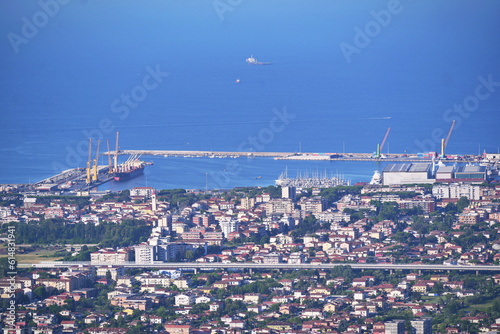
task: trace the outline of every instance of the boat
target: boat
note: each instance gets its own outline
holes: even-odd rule
[[[119,182],[131,179],[143,174],[146,165],[152,165],[152,162],[146,162],[139,160],[141,154],[132,154],[124,163],[118,164],[119,147],[118,142],[118,137],[119,135],[117,131],[116,136],[116,148],[114,154],[114,163],[112,168],[110,171],[112,176],[114,180]]]
[[[275,182],[276,186],[287,187],[292,186],[298,188],[327,188],[339,186],[346,186],[350,185],[350,181],[345,179],[342,175],[332,176],[328,176],[326,170],[323,174],[318,171],[315,173],[311,173],[310,176],[308,172],[302,173],[303,172],[298,172],[299,175],[295,178],[289,178],[287,168],[285,171],[281,173],[279,177]]]
[[[257,60],[257,59],[252,56],[250,56],[250,57],[246,59],[246,62],[251,65],[270,65],[273,63],[267,62],[261,62]]]
[[[114,180],[119,182],[121,181],[125,181],[136,177],[143,174],[145,166],[145,165],[141,163],[141,164],[134,166],[119,166],[119,169],[113,173],[113,178]]]
[[[112,176],[114,180],[119,182],[128,180],[136,177],[143,174],[146,165],[150,165],[153,163],[146,162],[139,160],[139,155],[132,155],[123,163],[116,166],[113,170]]]
[[[374,185],[378,185],[382,184],[382,176],[379,171],[376,170],[373,175],[371,180],[369,184]]]

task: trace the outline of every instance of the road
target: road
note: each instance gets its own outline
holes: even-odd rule
[[[203,270],[226,269],[281,269],[285,270],[300,269],[332,269],[338,266],[349,266],[354,269],[400,270],[419,271],[474,271],[478,272],[483,271],[500,272],[500,266],[494,265],[454,265],[432,264],[360,264],[356,263],[352,264],[348,263],[318,264],[303,263],[305,264],[290,264],[286,263],[270,264],[248,263],[223,263],[219,262],[209,263],[198,263],[190,262],[170,263],[138,264],[134,262],[128,262],[117,264],[129,268],[167,269],[192,269]],[[53,267],[65,268],[73,266],[83,266],[88,265],[101,266],[108,265],[104,263],[76,262],[48,261],[35,264],[19,264],[18,267],[47,268],[55,268]]]

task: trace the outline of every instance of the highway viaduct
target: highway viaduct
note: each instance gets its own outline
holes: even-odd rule
[[[482,272],[500,272],[500,266],[496,265],[455,265],[433,264],[375,264],[341,263],[316,264],[304,263],[300,264],[278,263],[272,264],[250,263],[229,263],[215,262],[207,263],[185,262],[166,262],[146,264],[139,264],[134,262],[108,263],[74,262],[49,261],[31,264],[28,263],[18,264],[19,268],[67,268],[77,266],[122,266],[126,268],[163,269],[206,270],[229,269],[241,269],[245,270],[262,269],[272,270],[273,269],[287,270],[302,269],[321,269],[325,270],[332,269],[339,266],[349,266],[353,269],[362,270],[386,270],[393,271],[398,270],[417,271],[421,272],[426,271],[472,271],[477,273]]]

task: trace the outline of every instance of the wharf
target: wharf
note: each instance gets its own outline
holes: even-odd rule
[[[373,157],[373,153],[308,153],[286,152],[271,152],[249,151],[215,151],[161,150],[122,150],[117,153],[120,155],[145,155],[171,157],[202,157],[217,158],[260,157],[273,158],[277,160],[308,160],[319,161],[323,160],[334,161],[388,161],[395,162],[399,161],[404,162],[429,162],[433,159],[429,157],[424,157],[420,158],[415,155],[399,154],[387,154],[380,158]],[[114,151],[104,152],[103,155],[115,155]]]
[[[70,169],[45,179],[33,184],[33,190],[40,191],[55,191],[82,192],[88,191],[112,180],[112,176],[108,174],[108,166],[98,166],[98,180],[88,184],[86,182],[86,168],[80,168]]]

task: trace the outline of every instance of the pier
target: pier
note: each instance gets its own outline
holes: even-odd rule
[[[80,168],[70,169],[45,179],[33,184],[33,190],[42,191],[64,191],[77,192],[88,191],[112,180],[114,178],[108,172],[108,166],[98,166],[98,179],[89,184],[86,183],[86,168]]]
[[[451,155],[443,157],[437,157],[435,152],[414,154],[399,153],[382,154],[378,151],[374,153],[321,153],[285,152],[239,151],[212,151],[190,150],[118,150],[112,151],[108,151],[100,154],[110,156],[127,155],[132,157],[147,156],[179,157],[190,158],[272,158],[276,160],[330,161],[388,162],[431,162],[435,159],[446,162],[480,162],[491,166],[496,170],[499,159],[497,155],[490,157],[474,155]],[[87,177],[88,168],[78,168],[70,169],[30,185],[25,185],[26,190],[41,192],[62,192],[79,193],[86,192],[114,179],[110,171],[112,167],[110,158],[109,165],[93,166],[93,176],[97,171],[97,180],[93,177],[90,183]],[[91,155],[89,154],[88,166],[91,166]],[[97,164],[98,153],[96,153],[95,164]]]
[[[221,158],[230,158],[247,157],[251,158],[258,157],[273,158],[277,160],[307,160],[320,161],[324,160],[331,161],[364,161],[413,162],[428,162],[432,161],[432,157],[428,156],[418,157],[417,155],[403,154],[386,154],[376,158],[373,153],[308,153],[286,152],[271,152],[249,151],[219,151],[175,150],[119,150],[118,155],[138,155],[142,156],[146,155],[153,156],[176,157],[198,157]],[[115,155],[115,150],[102,153],[105,155]],[[442,158],[442,160],[456,161],[454,159],[450,159]]]

